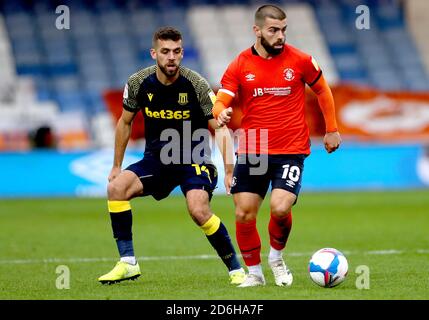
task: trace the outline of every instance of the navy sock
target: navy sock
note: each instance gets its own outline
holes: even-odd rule
[[[126,210],[128,211],[120,212],[110,213],[112,229],[114,238],[115,238],[119,253],[121,257],[130,256],[134,256],[134,253],[132,237],[132,214],[131,210]]]
[[[217,252],[219,256],[227,267],[229,271],[230,271],[242,268],[239,262],[234,248],[227,230],[223,223],[221,222],[217,231],[210,235],[206,235],[209,241],[214,248]]]

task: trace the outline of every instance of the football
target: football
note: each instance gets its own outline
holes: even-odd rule
[[[310,259],[308,269],[311,280],[318,285],[322,287],[329,288],[334,287],[338,285],[343,282],[346,278],[348,270],[348,262],[345,256],[338,250],[334,248],[323,248],[314,253]]]

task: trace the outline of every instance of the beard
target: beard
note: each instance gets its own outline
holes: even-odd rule
[[[284,41],[280,42],[276,42],[275,44],[271,45],[269,43],[262,35],[261,38],[261,44],[264,48],[268,54],[273,55],[277,55],[281,53],[284,49],[284,47],[282,46],[280,49],[274,48],[274,45],[281,45],[279,44],[284,45]]]
[[[179,65],[175,65],[175,68],[171,70],[169,70],[168,71],[167,66],[168,65],[162,66],[158,64],[159,67],[161,71],[167,78],[174,77],[177,73],[179,69]]]

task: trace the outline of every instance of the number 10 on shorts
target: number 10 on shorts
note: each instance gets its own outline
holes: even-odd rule
[[[289,164],[281,166],[285,169],[284,170],[282,175],[282,179],[289,179],[294,182],[296,182],[299,180],[300,176],[300,168],[297,166],[290,166]]]

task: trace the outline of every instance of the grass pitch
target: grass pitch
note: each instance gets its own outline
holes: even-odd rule
[[[276,288],[267,260],[269,244],[267,230],[269,213],[267,197],[259,214],[258,227],[262,241],[263,265],[267,283],[266,287],[236,288],[229,285],[226,269],[216,255],[201,231],[188,216],[183,196],[176,196],[157,202],[151,198],[132,199],[134,218],[134,242],[142,273],[140,279],[107,286],[97,282],[97,277],[109,271],[118,259],[115,242],[112,237],[106,199],[54,199],[0,200],[0,299],[90,299],[225,300],[354,299],[429,299],[429,190],[412,191],[348,193],[302,193],[293,211],[293,227],[286,249],[285,258],[294,275],[294,282],[291,288]],[[317,286],[309,279],[307,268],[311,254],[322,247],[334,247],[344,252],[349,262],[349,273],[346,281],[336,288],[326,289]],[[233,204],[230,197],[214,195],[211,208],[225,222],[236,247]],[[356,270],[361,265],[369,267],[369,289],[357,289],[356,284],[362,280]],[[67,268],[70,272],[69,283],[63,277]]]

